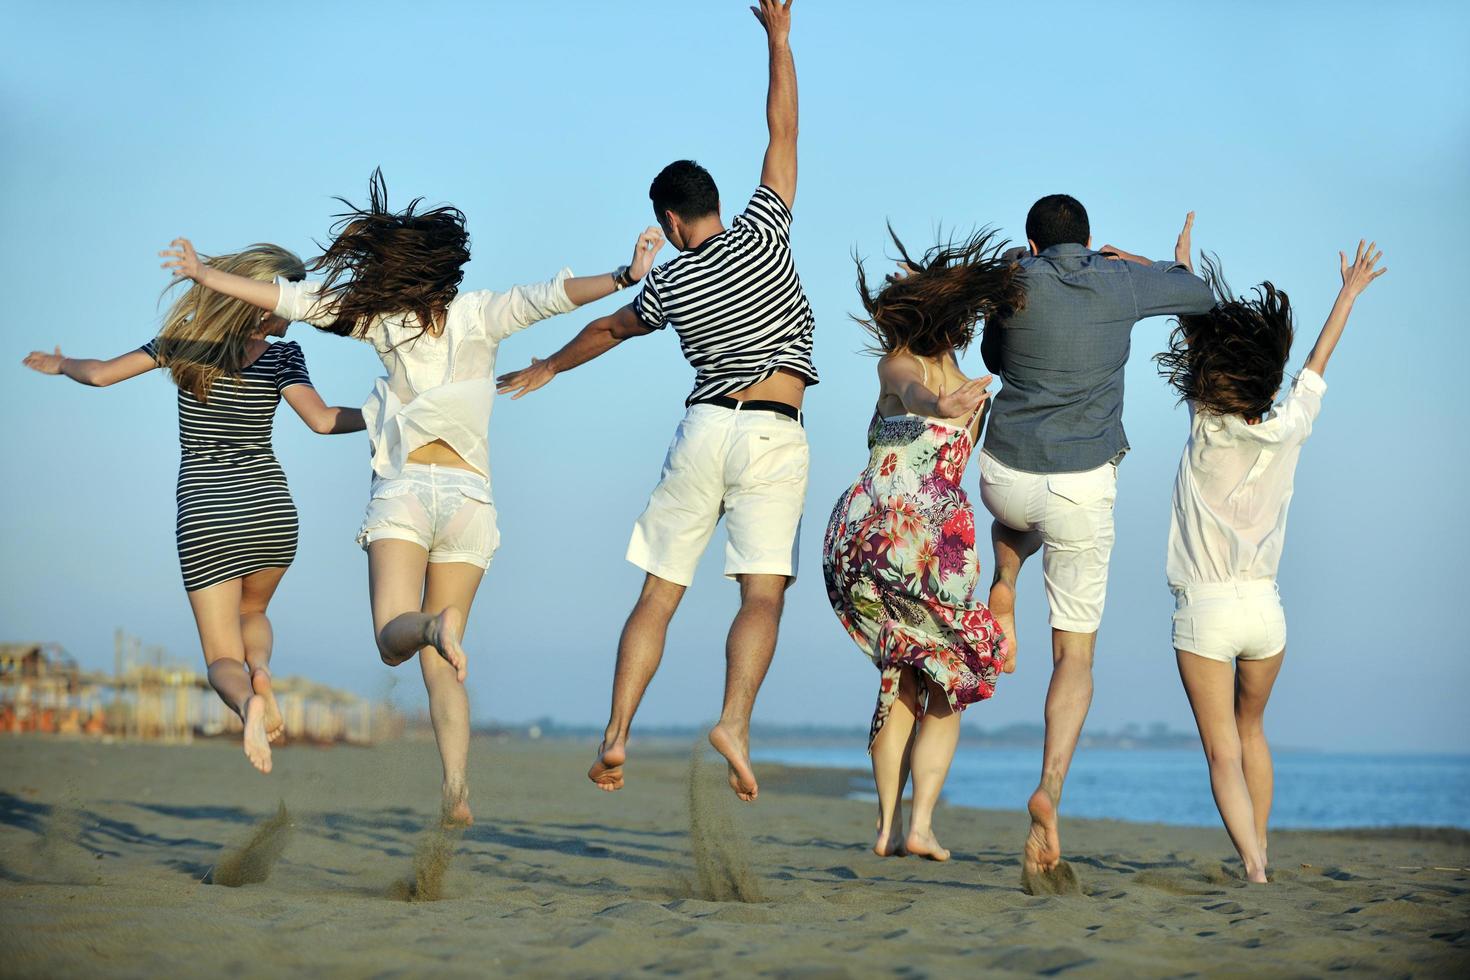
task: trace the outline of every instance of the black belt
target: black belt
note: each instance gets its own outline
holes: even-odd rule
[[[742,401],[726,396],[714,396],[693,400],[690,405],[708,404],[738,411],[764,411],[783,415],[801,424],[803,420],[803,414],[800,409],[785,403],[767,400],[750,400]]]

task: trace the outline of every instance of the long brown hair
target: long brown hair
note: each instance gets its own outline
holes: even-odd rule
[[[422,198],[415,198],[399,213],[388,209],[386,182],[379,167],[370,178],[368,206],[360,209],[344,198],[337,198],[349,210],[336,216],[332,242],[310,266],[312,272],[325,272],[320,294],[323,305],[336,310],[337,320],[322,329],[341,336],[362,336],[376,316],[408,312],[416,317],[422,332],[431,330],[457,294],[470,253],[464,213],[449,205],[418,212]]]
[[[256,307],[194,283],[171,305],[158,336],[157,358],[179,388],[189,392],[203,404],[213,384],[223,376],[239,379],[246,361],[249,342],[259,334],[265,314]],[[278,277],[299,282],[306,275],[302,260],[293,253],[274,244],[255,244],[241,251],[205,259],[206,266],[268,283]]]
[[[1267,280],[1253,289],[1254,296],[1235,296],[1224,279],[1215,256],[1204,258],[1204,278],[1217,298],[1217,305],[1205,314],[1182,316],[1170,336],[1168,349],[1154,357],[1160,373],[1182,398],[1194,402],[1197,409],[1220,415],[1238,415],[1248,420],[1261,418],[1269,410],[1282,383],[1294,333],[1289,297]]]
[[[856,318],[874,339],[869,351],[880,355],[901,349],[921,357],[935,357],[952,350],[961,352],[973,341],[977,323],[1010,317],[1025,304],[1024,284],[1018,264],[1000,258],[1008,243],[998,240],[995,229],[983,228],[964,239],[944,241],[928,249],[920,259],[911,256],[890,225],[888,231],[903,263],[912,270],[906,277],[887,279],[876,293],[870,292],[862,260],[857,258],[857,289],[868,318]]]

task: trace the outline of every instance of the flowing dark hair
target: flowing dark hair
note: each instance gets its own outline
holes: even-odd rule
[[[862,260],[856,259],[858,293],[868,318],[854,317],[874,338],[868,352],[881,355],[900,349],[921,357],[936,357],[952,350],[963,351],[973,341],[977,322],[1003,321],[1025,305],[1024,285],[1019,265],[1000,256],[1009,242],[997,240],[996,229],[983,228],[964,239],[952,239],[929,248],[920,259],[912,257],[889,224],[888,231],[902,262],[912,270],[906,277],[888,279],[876,293],[870,292]]]
[[[394,313],[412,313],[423,327],[418,336],[431,329],[457,294],[470,253],[464,213],[449,205],[418,212],[422,198],[415,198],[399,213],[388,208],[386,182],[379,167],[370,178],[368,206],[360,209],[344,198],[335,198],[349,209],[336,217],[332,241],[309,267],[312,272],[325,272],[321,290],[322,302],[337,311],[337,320],[322,329],[341,336],[362,336],[375,316]]]
[[[1271,407],[1280,388],[1293,340],[1292,312],[1288,296],[1267,280],[1253,289],[1254,296],[1234,296],[1220,269],[1217,257],[1204,257],[1204,277],[1218,301],[1208,313],[1182,316],[1170,336],[1168,349],[1154,357],[1160,373],[1183,399],[1194,402],[1197,409],[1220,415],[1238,415],[1248,420],[1262,418]]]

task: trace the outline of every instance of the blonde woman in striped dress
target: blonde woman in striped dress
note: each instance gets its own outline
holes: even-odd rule
[[[244,752],[256,769],[268,774],[272,766],[270,745],[284,734],[284,724],[272,691],[269,666],[274,635],[265,610],[297,550],[298,516],[270,439],[276,407],[283,398],[313,431],[325,434],[355,432],[365,428],[360,410],[327,406],[312,386],[300,347],[294,342],[271,343],[265,338],[285,336],[287,321],[193,284],[172,306],[157,337],[141,347],[108,360],[69,358],[60,352],[32,352],[22,363],[40,373],[66,376],[82,384],[102,388],[163,367],[177,386],[181,456],[177,493],[177,543],[184,586],[195,616],[211,685],[244,724]],[[305,277],[301,259],[276,245],[259,245],[208,260],[210,267],[265,282]]]

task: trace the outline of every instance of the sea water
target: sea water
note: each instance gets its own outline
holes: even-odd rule
[[[1274,750],[1275,795],[1271,819],[1272,827],[1304,829],[1401,826],[1470,827],[1470,755],[1426,755],[1349,754]],[[1220,821],[1210,790],[1207,764],[1199,749],[1078,749],[1066,784],[1064,812],[1071,816],[1211,827]],[[961,744],[945,786],[943,799],[954,805],[998,809],[1020,809],[1037,784],[1041,747],[997,747]],[[756,746],[755,761],[872,771],[861,743],[849,747]],[[871,776],[854,778],[853,794],[872,797]]]

